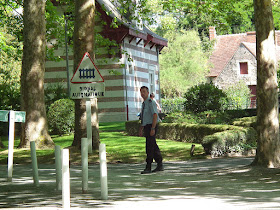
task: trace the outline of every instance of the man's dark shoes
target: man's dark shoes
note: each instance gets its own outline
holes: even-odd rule
[[[145,169],[140,173],[143,174],[147,174],[152,172],[151,169],[151,165],[149,164],[147,164]]]
[[[152,169],[152,173],[162,171],[164,171],[163,165],[162,164],[158,164],[156,168],[153,170]]]

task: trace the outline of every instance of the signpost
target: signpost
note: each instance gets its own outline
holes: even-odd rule
[[[0,121],[4,122],[8,122],[8,117],[9,111],[5,110],[0,110]]]
[[[94,98],[105,97],[105,90],[104,79],[95,65],[90,56],[88,52],[86,52],[83,57],[78,66],[71,79],[70,86],[70,95],[72,99],[86,99],[86,110],[87,128],[88,150],[92,154],[92,137],[91,114],[91,103],[90,99]]]
[[[0,110],[0,121],[7,122],[9,121],[9,130],[8,149],[8,181],[12,181],[13,165],[13,158],[14,140],[15,126],[15,122],[25,122],[26,114],[24,111],[15,111],[11,110],[11,111],[4,110]]]
[[[96,98],[105,97],[105,90],[104,79],[95,65],[90,56],[88,52],[86,52],[83,57],[74,74],[70,82],[70,97],[73,99],[86,99],[86,109],[87,131],[87,139],[81,139],[82,143],[82,160],[83,170],[82,169],[83,176],[83,191],[87,191],[88,185],[88,171],[87,167],[88,163],[88,159],[87,154],[83,154],[83,153],[87,152],[92,153],[92,136],[91,113],[91,99]]]

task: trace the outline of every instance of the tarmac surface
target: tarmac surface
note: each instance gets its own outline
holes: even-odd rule
[[[134,210],[143,209],[147,210],[152,209],[216,209],[280,209],[280,169],[265,170],[252,168],[248,165],[253,161],[253,158],[238,157],[234,158],[226,158],[193,160],[176,162],[168,162],[164,163],[165,171],[144,175],[139,174],[144,168],[145,164],[108,164],[108,201],[101,200],[100,183],[100,176],[99,165],[89,165],[89,189],[87,193],[82,193],[82,177],[81,166],[70,166],[71,204],[71,208],[96,209],[119,209],[121,210],[130,209]],[[56,190],[56,182],[55,165],[39,165],[39,176],[40,184],[38,188],[33,184],[32,169],[32,165],[14,165],[12,182],[7,181],[7,165],[0,165],[0,208],[23,209],[23,208],[42,209],[58,209],[62,208],[62,192]]]

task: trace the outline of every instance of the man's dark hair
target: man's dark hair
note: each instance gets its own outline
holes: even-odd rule
[[[146,86],[142,86],[140,89],[140,91],[145,88],[147,91],[148,92],[149,92],[149,88]]]

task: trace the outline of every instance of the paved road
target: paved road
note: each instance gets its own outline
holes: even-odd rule
[[[141,176],[140,171],[144,168],[144,164],[108,164],[108,172],[109,200],[103,202],[100,198],[100,186],[99,165],[89,165],[89,190],[86,194],[82,194],[81,185],[81,166],[71,166],[70,170],[71,184],[71,208],[86,208],[131,210],[146,209],[188,209],[186,208],[198,209],[280,209],[280,169],[268,170],[264,173],[259,169],[253,169],[248,166],[252,161],[252,158],[227,158],[221,159],[194,160],[178,162],[171,162],[165,163],[165,171]],[[62,199],[61,192],[56,191],[55,165],[39,165],[39,170],[40,186],[36,188],[33,184],[32,175],[32,170],[30,165],[14,165],[13,182],[6,182],[7,170],[5,165],[0,165],[0,208],[11,208],[58,209],[62,207]]]

